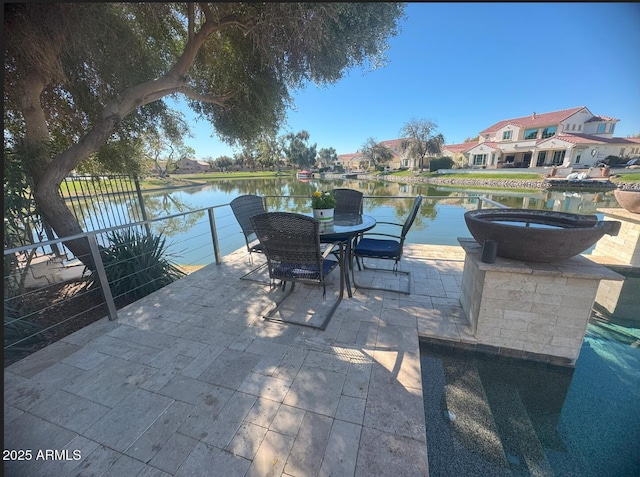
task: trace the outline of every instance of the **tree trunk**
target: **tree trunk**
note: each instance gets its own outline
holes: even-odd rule
[[[207,19],[198,32],[191,35],[182,53],[176,62],[164,76],[130,87],[111,103],[106,105],[100,118],[81,140],[65,151],[52,157],[47,147],[51,139],[40,98],[49,80],[40,76],[34,69],[25,74],[22,89],[22,98],[21,111],[24,117],[26,129],[24,144],[25,152],[25,167],[33,182],[33,195],[39,211],[60,238],[83,233],[82,228],[59,194],[59,187],[63,179],[81,162],[86,159],[108,140],[122,118],[138,107],[152,102],[179,91],[192,98],[193,94],[180,79],[192,64],[200,48],[210,34],[225,25],[214,22],[208,13]],[[95,269],[93,258],[86,238],[64,242],[66,247],[91,270]],[[222,105],[230,95],[217,97],[199,95],[198,99]],[[188,23],[193,29],[193,17]]]
[[[48,173],[54,163],[51,158],[47,148],[50,138],[44,112],[40,103],[40,97],[45,87],[44,82],[37,74],[33,73],[26,77],[22,85],[23,94],[22,111],[24,117],[26,129],[24,145],[25,156],[24,167],[34,183],[32,191],[38,212],[42,214],[43,218],[55,231],[59,237],[80,234],[82,230],[76,219],[67,207],[63,199],[59,194],[59,186],[62,179],[66,174],[61,171],[53,177]],[[64,243],[89,269],[94,269],[94,261],[90,254],[88,242],[85,238]]]

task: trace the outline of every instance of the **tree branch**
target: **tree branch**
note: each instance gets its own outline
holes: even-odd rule
[[[181,87],[176,91],[183,94],[191,99],[217,105],[224,107],[226,102],[233,97],[238,94],[238,91],[229,92],[223,95],[204,94],[198,93],[194,91],[186,86]]]

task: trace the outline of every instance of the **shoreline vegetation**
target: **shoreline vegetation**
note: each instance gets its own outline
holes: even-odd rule
[[[541,189],[545,187],[545,175],[540,173],[520,172],[505,173],[497,172],[472,172],[439,174],[432,172],[416,174],[410,170],[383,174],[376,173],[368,174],[359,174],[357,179],[414,183],[421,183],[452,187],[460,186],[483,189]],[[187,174],[174,174],[164,177],[148,177],[140,179],[140,185],[143,192],[152,192],[204,185],[211,181],[224,180],[287,177],[296,177],[296,170],[280,171],[256,171],[218,172]],[[613,173],[610,180],[618,187],[640,190],[640,171],[617,174]],[[327,173],[325,177],[329,179],[341,179],[343,174]],[[67,196],[74,195],[68,192]]]
[[[474,172],[440,174],[431,172],[416,174],[410,171],[403,171],[384,174],[358,174],[359,179],[414,183],[419,182],[437,185],[451,185],[474,186],[496,188],[507,188],[511,189],[515,187],[530,189],[538,189],[544,187],[545,174],[524,172],[508,173],[500,173]],[[241,179],[287,177],[296,177],[296,171],[275,172],[269,171],[260,171],[254,172],[241,171],[237,172],[220,172],[189,174],[175,174],[165,178],[150,178],[141,180],[141,188],[145,191],[161,188],[172,188],[190,186],[203,185],[212,180],[222,179],[226,180]],[[618,175],[613,173],[610,181],[619,186],[629,186],[635,188],[640,188],[640,171],[636,172],[626,172]],[[326,178],[331,179],[337,179],[342,178],[343,174],[327,173]]]

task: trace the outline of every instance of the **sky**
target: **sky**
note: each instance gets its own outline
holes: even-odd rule
[[[398,36],[390,38],[386,66],[373,71],[358,68],[348,71],[340,81],[327,87],[309,85],[293,93],[295,107],[288,111],[287,120],[280,134],[305,130],[310,134],[309,144],[317,144],[317,149],[333,147],[340,154],[356,153],[370,137],[380,141],[399,138],[402,126],[411,119],[427,119],[436,123],[447,144],[460,143],[500,120],[584,106],[594,114],[618,118],[615,136],[622,137],[640,133],[640,3],[408,3]],[[196,150],[196,158],[230,156],[239,152],[218,140],[210,124],[183,108],[194,137],[185,139],[185,143]]]

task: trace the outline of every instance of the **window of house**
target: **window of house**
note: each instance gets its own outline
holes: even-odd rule
[[[624,157],[624,154],[625,148],[621,148],[620,151],[619,157]]]
[[[486,163],[486,159],[487,155],[486,154],[483,154],[479,155],[473,155],[473,165],[485,165]]]
[[[576,124],[573,124],[572,126],[572,130],[574,130],[575,132],[576,128]]]
[[[537,137],[538,129],[536,128],[532,129],[529,129],[525,130],[524,138],[525,140],[530,139],[536,139]]]
[[[578,131],[581,131],[581,126],[579,123],[578,127]]]
[[[556,126],[550,126],[552,127],[547,127],[542,130],[542,137],[543,139],[551,137],[555,135],[556,134],[557,128]]]
[[[537,162],[536,164],[537,166],[541,166],[545,164],[546,158],[546,151],[540,151],[538,154],[537,158]]]
[[[559,151],[554,151],[553,160],[553,164],[556,165],[562,164],[564,160],[565,154],[565,150],[561,150]]]
[[[513,163],[515,158],[515,155],[507,155],[505,161],[507,163]]]
[[[613,133],[615,128],[615,123],[610,123],[609,126],[609,131],[607,132],[612,133]]]
[[[602,123],[603,124],[599,124],[597,129],[597,133],[604,133],[605,131],[606,124]]]
[[[510,130],[508,131],[504,131],[503,134],[503,140],[507,140],[511,139],[511,132]]]
[[[576,157],[575,162],[577,164],[579,164],[581,159],[581,152],[582,151],[578,152]]]

